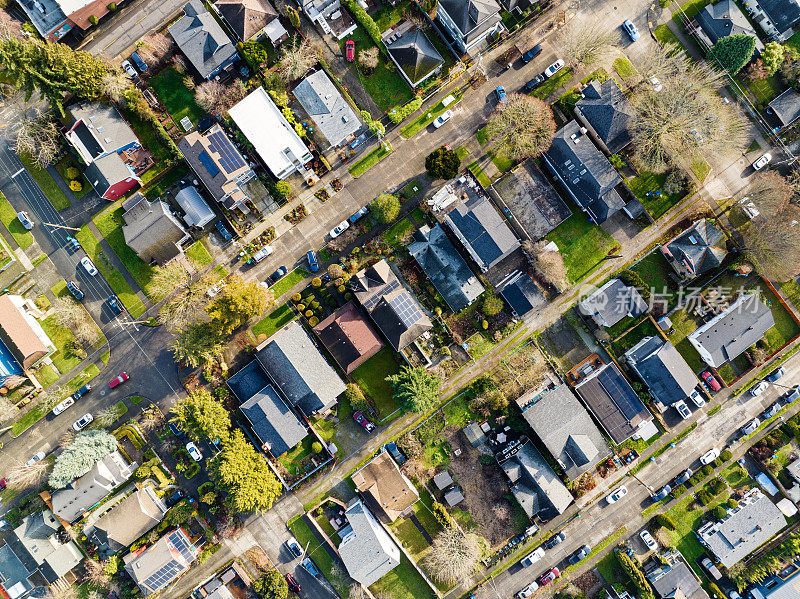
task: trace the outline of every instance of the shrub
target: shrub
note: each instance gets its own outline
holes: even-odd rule
[[[701,489],[695,494],[695,498],[703,505],[707,505],[713,501],[713,497],[706,489]]]
[[[261,65],[268,61],[268,54],[265,48],[258,42],[253,40],[242,43],[242,54],[252,69],[259,69]]]
[[[455,178],[458,173],[461,161],[456,152],[444,146],[441,146],[433,151],[426,157],[425,162],[426,171],[429,176],[434,179],[443,179],[447,180]]]
[[[89,20],[91,24],[96,26],[99,22],[98,18],[94,15],[90,15],[89,18]]]
[[[344,399],[348,401],[354,411],[368,412],[371,411],[371,406],[360,387],[356,383],[351,383],[347,385],[344,395]]]
[[[663,185],[663,191],[670,195],[682,194],[686,187],[687,181],[681,170],[675,169],[669,172]]]
[[[683,485],[679,485],[671,491],[674,498],[678,498],[686,492],[686,487]]]
[[[438,502],[434,502],[432,508],[434,515],[441,525],[446,528],[455,526],[455,522],[453,518],[444,505]]]
[[[400,201],[396,196],[386,193],[382,193],[375,198],[369,205],[370,212],[381,224],[388,224],[395,220],[399,214],[400,210]]]
[[[664,514],[658,514],[655,516],[655,520],[658,526],[666,528],[671,531],[676,531],[676,526],[673,520],[668,516]]]
[[[393,124],[398,124],[422,106],[422,97],[416,97],[403,106],[393,108],[388,115]]]
[[[636,594],[642,599],[654,599],[654,595],[644,574],[636,561],[625,553],[619,550],[615,550],[614,553],[620,565],[638,592]]]
[[[319,321],[318,317],[314,316],[312,316],[309,320],[309,325],[313,327],[316,326],[319,322]]]
[[[312,286],[316,287],[320,287],[322,283],[321,279],[318,277],[314,277],[312,280]]]
[[[732,454],[730,450],[726,449],[721,452],[720,458],[723,462],[727,462],[728,461],[732,458]]]
[[[710,465],[704,465],[701,471],[704,477],[710,476],[713,472],[714,470],[712,466]]]
[[[344,0],[344,3],[353,14],[357,21],[362,25],[377,47],[383,52],[383,44],[381,40],[381,33],[380,29],[373,19],[359,3],[355,0]]]
[[[483,313],[487,316],[493,316],[497,314],[501,311],[503,307],[503,303],[501,299],[493,295],[488,295],[484,301],[482,308]]]
[[[305,313],[306,318],[311,318],[314,314],[312,310],[307,310]]]
[[[724,481],[723,482],[720,478],[716,478],[711,481],[711,489],[714,495],[718,495],[725,491],[727,487]]]
[[[66,174],[68,179],[76,179],[79,177],[80,173],[79,169],[71,166],[66,169]]]
[[[318,454],[322,452],[323,448],[322,444],[318,441],[314,441],[311,448],[313,453]]]
[[[111,2],[113,3],[108,4],[107,8],[112,12],[116,11],[117,7],[116,3],[115,3]]]
[[[306,308],[306,305],[302,303],[297,304],[297,306],[298,312],[304,312]]]
[[[721,505],[717,505],[713,510],[715,518],[718,520],[720,520],[726,517],[727,513],[727,512],[726,508]]]
[[[285,181],[278,181],[273,187],[274,191],[282,198],[285,199],[291,195],[291,187],[289,183]]]
[[[482,320],[481,325],[482,329],[484,330],[488,330],[488,328],[489,324],[487,320]]]
[[[617,169],[621,169],[625,167],[625,162],[618,154],[614,154],[609,157],[609,160],[613,166]]]
[[[712,582],[708,582],[708,588],[712,595],[713,599],[726,599],[726,597],[717,585]]]
[[[82,191],[83,187],[82,183],[79,181],[74,179],[69,181],[69,188],[74,192],[78,192]]]
[[[735,498],[731,497],[727,500],[727,504],[730,509],[734,509],[738,507],[738,502]]]

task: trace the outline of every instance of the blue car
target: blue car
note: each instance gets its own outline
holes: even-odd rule
[[[312,272],[317,272],[319,269],[319,267],[315,252],[312,250],[307,251],[307,259],[309,267]]]
[[[143,72],[148,70],[148,66],[138,54],[139,53],[135,51],[131,54],[130,59],[135,65],[139,70]]]
[[[503,86],[497,86],[495,91],[499,102],[500,104],[504,104],[507,103],[507,99],[506,92]]]
[[[622,24],[623,28],[629,36],[633,42],[637,41],[639,38],[639,33],[634,23],[630,19],[626,19]]]
[[[75,238],[71,236],[67,236],[67,240],[68,248],[69,246],[72,250],[77,251],[81,249],[80,243]]]
[[[75,299],[80,300],[84,297],[84,293],[81,291],[76,282],[72,281],[66,281],[66,287],[75,298]]]
[[[786,369],[782,366],[781,366],[766,376],[765,380],[771,383],[776,381],[783,377],[786,373]]]
[[[348,219],[351,224],[354,224],[368,213],[369,211],[368,207],[364,206],[352,215]]]
[[[215,227],[220,235],[222,236],[225,241],[230,241],[232,238],[232,236],[225,226],[220,220],[215,223]]]

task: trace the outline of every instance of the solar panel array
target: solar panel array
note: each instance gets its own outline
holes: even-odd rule
[[[183,534],[178,529],[169,535],[169,540],[171,544],[176,550],[180,552],[181,556],[185,559],[187,563],[191,563],[195,557],[191,546]]]
[[[161,589],[172,581],[178,575],[186,569],[175,560],[171,560],[154,573],[147,578],[144,583],[146,587],[155,591]]]
[[[220,131],[209,134],[209,148],[220,155],[219,163],[226,172],[231,173],[246,165],[244,160],[225,133]]]
[[[367,300],[363,305],[367,311],[371,311],[374,307],[383,297],[399,287],[400,287],[400,282],[396,279],[391,281],[382,289],[380,294],[376,294]]]
[[[206,169],[212,178],[219,174],[220,170],[217,165],[206,151],[202,151],[198,157],[200,161]]]
[[[411,327],[422,318],[422,314],[416,304],[407,293],[404,292],[399,294],[388,302],[391,307],[401,320],[406,327]]]
[[[612,369],[607,369],[598,376],[601,384],[608,394],[613,400],[626,419],[630,421],[642,410],[643,405],[630,386],[620,384],[621,377],[617,377]]]

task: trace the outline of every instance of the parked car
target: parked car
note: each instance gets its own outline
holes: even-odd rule
[[[255,252],[247,262],[250,265],[259,263],[265,259],[274,252],[274,247],[267,245]]]
[[[543,48],[538,44],[523,54],[521,58],[523,63],[527,64],[541,53]]]
[[[44,459],[45,455],[45,451],[40,451],[36,453],[30,458],[30,459],[26,461],[25,466],[30,466],[43,459]]]
[[[188,453],[193,460],[197,462],[201,461],[203,457],[202,453],[199,449],[194,443],[190,441],[185,446]]]
[[[729,599],[741,599],[741,597],[738,592],[734,590],[729,590],[728,595]]]
[[[762,414],[761,418],[765,421],[771,418],[777,414],[781,410],[781,406],[780,402],[775,402],[766,409]]]
[[[134,79],[138,77],[138,73],[129,60],[124,60],[121,64],[122,69],[132,78]]]
[[[123,314],[123,309],[120,302],[116,296],[112,295],[107,298],[106,302],[113,314],[118,315]]]
[[[544,548],[548,550],[553,548],[565,540],[565,535],[563,532],[559,532],[548,539],[543,545]]]
[[[742,427],[741,430],[742,435],[748,435],[756,431],[762,422],[758,418],[754,418]]]
[[[109,387],[112,389],[125,382],[129,379],[129,375],[123,371],[116,378],[109,382]]]
[[[317,272],[319,269],[319,265],[316,254],[313,250],[309,250],[306,255],[309,266],[311,272]]]
[[[758,171],[765,167],[772,159],[772,155],[769,153],[765,153],[752,164],[753,170]]]
[[[75,401],[72,397],[68,397],[54,407],[52,411],[54,416],[56,416],[60,414],[73,405],[74,405]]]
[[[346,61],[351,62],[355,61],[355,44],[354,40],[347,40],[345,44],[345,57]]]
[[[178,503],[185,495],[184,490],[178,489],[168,497],[166,502],[168,507],[172,507]]]
[[[348,220],[344,220],[341,222],[330,231],[331,238],[335,238],[339,236],[343,232],[349,228],[350,224]]]
[[[148,70],[148,66],[139,55],[135,50],[130,56],[130,59],[135,65],[138,70],[143,72]]]
[[[545,550],[540,546],[530,553],[523,558],[520,562],[523,567],[528,567],[539,561],[539,560],[545,556]]]
[[[69,248],[70,247],[73,251],[81,250],[81,246],[77,239],[72,236],[67,236],[66,240]]]
[[[674,404],[675,408],[682,419],[687,419],[691,417],[691,411],[682,399]]]
[[[351,224],[354,224],[363,217],[369,212],[369,209],[366,205],[352,215],[348,219]]]
[[[653,87],[655,92],[659,92],[662,91],[663,87],[658,78],[652,76],[650,77],[649,78],[649,82]]]
[[[218,221],[214,224],[216,229],[224,241],[232,241],[232,236],[225,226],[222,221]]]
[[[787,404],[791,403],[797,400],[800,396],[800,386],[795,385],[782,396],[783,401]]]
[[[269,277],[272,283],[278,282],[281,278],[287,274],[288,270],[286,266],[281,266],[273,272]]]
[[[699,460],[702,465],[706,465],[710,464],[719,457],[720,451],[716,448],[712,448],[707,452],[700,457]]]
[[[616,489],[606,497],[607,504],[612,504],[616,502],[627,494],[627,488],[623,485]]]
[[[587,545],[583,545],[568,558],[569,563],[573,565],[577,564],[584,559],[589,556],[591,552],[591,548]]]
[[[504,104],[507,103],[507,97],[506,92],[503,86],[496,86],[495,92],[497,99],[500,104]]]
[[[544,70],[543,74],[545,78],[549,78],[559,71],[565,66],[565,62],[561,59],[558,59]]]
[[[353,412],[353,417],[356,422],[364,428],[366,432],[371,433],[375,428],[375,424],[371,421],[359,411],[355,411],[357,412]]]
[[[79,431],[86,427],[93,421],[93,417],[91,413],[87,413],[76,421],[74,422],[72,426],[75,431]]]
[[[639,535],[641,539],[646,546],[648,550],[652,551],[656,551],[658,549],[658,545],[655,540],[652,536],[647,530],[642,530]]]
[[[95,276],[99,273],[97,269],[89,257],[85,257],[80,260],[81,264],[86,271],[90,276]]]
[[[656,502],[660,501],[667,497],[672,490],[672,488],[669,484],[665,484],[658,492],[652,496],[653,501]]]
[[[73,281],[67,281],[66,286],[70,293],[78,300],[83,299],[84,293],[80,289],[77,283]]]
[[[542,74],[537,75],[532,79],[525,83],[522,89],[523,92],[528,93],[543,83],[547,79],[542,72]]]
[[[711,390],[715,392],[721,390],[721,386],[717,379],[707,370],[706,370],[701,373],[701,377]]]
[[[295,558],[299,558],[303,553],[302,547],[294,536],[290,536],[285,542],[286,546],[289,551]]]
[[[77,391],[73,393],[71,397],[76,401],[82,398],[82,396],[91,391],[92,387],[90,384],[86,384],[78,389]]]
[[[525,599],[531,596],[539,587],[539,585],[535,580],[528,585],[516,593],[515,598],[520,599]]]
[[[702,566],[715,581],[721,580],[721,574],[717,567],[713,563],[707,556],[700,561]]]
[[[703,407],[706,403],[705,401],[697,389],[695,389],[690,393],[689,399],[698,407]]]
[[[452,110],[447,110],[436,118],[433,122],[434,128],[438,129],[442,126],[454,116]]]
[[[300,585],[290,573],[286,573],[285,577],[287,582],[287,584],[289,591],[295,593],[300,593],[301,589]]]
[[[769,383],[763,380],[751,388],[750,391],[751,396],[755,397],[760,395],[769,387]]]
[[[622,26],[633,42],[637,41],[640,36],[638,31],[634,23],[630,19],[627,19],[623,22]]]
[[[694,472],[688,468],[680,474],[674,479],[673,486],[677,487],[678,486],[685,483],[690,479]]]
[[[540,577],[539,581],[539,585],[544,586],[555,580],[560,574],[560,570],[556,567],[554,567],[548,571],[542,576]]]
[[[168,422],[168,425],[171,432],[177,437],[181,439],[185,438],[185,433],[175,424],[171,422]]]
[[[319,570],[313,561],[310,557],[305,557],[301,563],[302,567],[310,574],[315,577],[319,576]]]
[[[786,371],[785,367],[781,366],[770,373],[765,377],[765,380],[771,383],[775,382],[781,378],[785,375]]]
[[[31,230],[34,226],[34,222],[26,211],[17,212],[17,217],[23,227],[27,230]]]

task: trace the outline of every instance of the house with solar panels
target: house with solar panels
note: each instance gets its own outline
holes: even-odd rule
[[[129,554],[123,558],[125,569],[142,592],[146,596],[163,590],[190,568],[191,564],[199,555],[200,549],[192,543],[185,531],[179,527],[161,538],[151,546]]]
[[[444,59],[422,30],[420,30],[412,21],[404,21],[394,28],[382,33],[382,40],[386,46],[388,55],[397,67],[400,74],[413,89],[439,72],[444,64]]]

